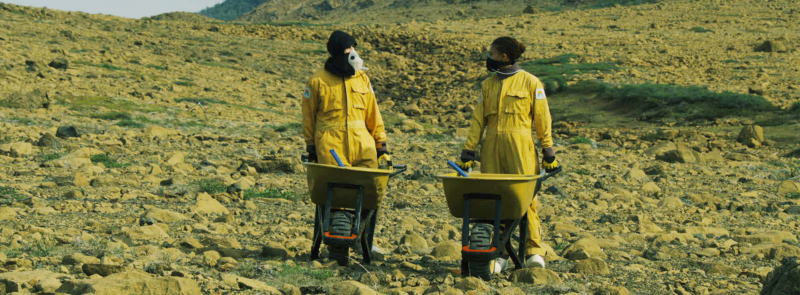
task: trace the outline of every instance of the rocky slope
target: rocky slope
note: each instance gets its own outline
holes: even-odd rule
[[[0,225],[0,279],[8,292],[179,294],[319,294],[388,294],[539,293],[562,294],[747,294],[795,289],[796,263],[790,257],[799,255],[800,173],[797,113],[788,109],[797,99],[798,76],[797,21],[790,1],[698,1],[523,15],[492,19],[353,26],[280,26],[220,24],[176,17],[141,21],[0,4]],[[597,78],[612,85],[651,82],[706,86],[713,91],[760,92],[779,109],[751,117],[722,117],[702,122],[641,121],[588,92],[551,95],[558,155],[567,172],[547,183],[541,196],[546,242],[554,249],[547,270],[507,271],[488,282],[458,276],[460,221],[449,216],[437,175],[448,171],[443,162],[458,155],[479,81],[487,77],[480,56],[491,39],[504,34],[518,36],[531,45],[526,61],[576,53],[571,65],[614,61],[617,70],[569,74],[570,83]],[[384,252],[372,266],[340,267],[326,258],[308,261],[314,215],[299,158],[303,148],[298,126],[301,91],[307,77],[325,61],[324,42],[332,29],[346,29],[356,35],[388,125],[395,159],[412,167],[403,177],[393,180],[379,222],[376,243]],[[766,41],[778,41],[786,50],[755,51]]]

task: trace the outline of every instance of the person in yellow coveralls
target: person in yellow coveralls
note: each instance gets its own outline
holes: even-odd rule
[[[378,158],[388,153],[387,138],[384,125],[373,89],[363,67],[363,62],[355,50],[357,43],[353,37],[341,31],[334,31],[327,42],[327,49],[331,56],[326,62],[324,68],[317,71],[309,80],[304,90],[302,102],[303,133],[310,162],[337,165],[330,151],[334,149],[345,166],[372,168],[378,168]]]
[[[461,153],[459,166],[463,169],[471,168],[476,160],[476,150],[483,136],[480,161],[482,173],[515,174],[533,175],[539,173],[542,166],[548,172],[555,171],[558,166],[555,156],[551,131],[551,117],[543,83],[536,77],[523,70],[516,64],[516,60],[524,53],[526,46],[515,39],[508,37],[501,37],[494,40],[490,48],[490,56],[487,60],[487,69],[495,74],[482,82],[482,91],[474,110],[467,140]],[[526,263],[537,263],[544,267],[546,251],[542,238],[541,222],[537,212],[538,198],[535,198],[529,208],[527,214],[529,236],[527,240]],[[540,168],[532,132],[534,126],[543,154],[543,160]],[[500,272],[508,262],[499,258],[492,266],[493,272]]]

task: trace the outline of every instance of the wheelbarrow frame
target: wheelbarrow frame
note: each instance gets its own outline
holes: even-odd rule
[[[527,212],[521,218],[515,219],[501,219],[503,196],[498,194],[476,193],[466,193],[463,196],[462,237],[462,253],[461,270],[462,276],[470,276],[469,266],[470,262],[489,262],[496,259],[505,252],[514,263],[516,269],[520,269],[524,267],[527,244]],[[470,223],[485,223],[493,225],[493,236],[490,249],[486,250],[479,250],[469,249],[470,237]],[[470,205],[473,200],[495,200],[495,209],[494,218],[490,219],[470,219],[470,213],[472,209]],[[560,172],[562,167],[558,167],[555,171],[546,174],[543,169],[540,176],[536,180],[532,201],[541,189],[542,182]],[[511,242],[513,235],[517,228],[519,228],[518,246],[516,252]]]
[[[315,205],[314,230],[312,240],[312,247],[310,255],[310,260],[315,260],[319,258],[320,250],[322,244],[343,248],[354,248],[359,242],[362,248],[363,263],[369,265],[372,259],[370,252],[374,242],[374,235],[380,203],[377,203],[374,209],[363,209],[365,187],[362,185],[343,182],[328,182],[325,205]],[[337,211],[345,211],[353,213],[355,216],[352,226],[352,234],[348,237],[332,235],[330,232],[330,225],[334,194],[334,189],[353,190],[357,192],[355,208],[336,210]],[[408,165],[392,165],[394,170],[388,176],[390,179],[406,171]]]

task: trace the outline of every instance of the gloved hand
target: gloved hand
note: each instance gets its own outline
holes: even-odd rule
[[[462,150],[459,162],[457,164],[461,169],[466,170],[473,167],[476,154],[476,152],[471,150],[467,150],[465,149],[463,150]]]
[[[542,166],[548,174],[549,173],[554,172],[559,166],[555,156],[545,156],[544,158],[543,156]]]
[[[388,144],[385,142],[377,142],[376,145],[377,158],[381,158],[384,155],[388,153]]]
[[[307,145],[306,148],[306,150],[308,154],[308,161],[310,162],[317,163],[318,161],[318,159],[315,145]]]

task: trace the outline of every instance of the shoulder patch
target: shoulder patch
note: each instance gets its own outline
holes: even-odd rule
[[[311,98],[311,89],[309,87],[305,87],[303,92],[303,96],[304,98],[309,99]]]
[[[537,100],[546,99],[546,97],[545,92],[543,88],[537,88],[536,90],[535,99]]]

